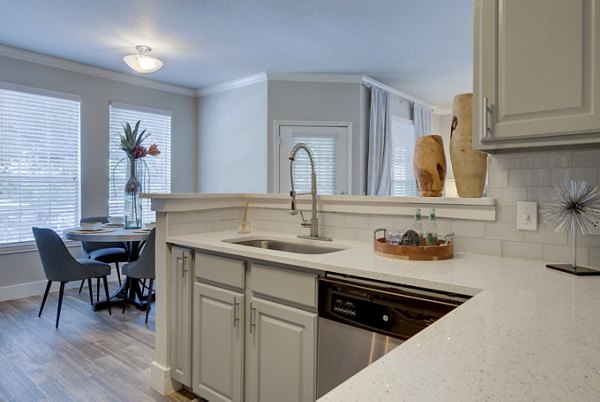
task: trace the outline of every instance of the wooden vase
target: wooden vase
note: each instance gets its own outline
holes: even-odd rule
[[[443,145],[443,138],[439,135],[427,135],[416,138],[415,151],[413,161],[413,165],[414,173],[420,195],[426,197],[438,197],[442,196],[446,171],[446,162]]]
[[[455,96],[453,100],[453,113],[450,140],[450,157],[454,174],[457,190],[459,197],[470,198],[478,198],[483,196],[485,186],[487,170],[487,154],[472,148],[472,92]]]

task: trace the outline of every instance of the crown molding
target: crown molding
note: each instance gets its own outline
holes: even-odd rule
[[[238,79],[207,87],[195,90],[196,96],[205,96],[227,91],[267,81],[267,74],[263,72]]]
[[[362,82],[363,75],[358,74],[344,74],[322,73],[292,73],[270,72],[266,72],[269,81],[286,81],[309,82],[347,83],[354,83],[358,84]]]
[[[164,83],[145,78],[138,77],[127,74],[91,66],[33,52],[2,45],[0,45],[0,56],[3,56],[23,61],[30,62],[51,67],[107,79],[134,85],[163,91],[186,96],[196,96],[196,91],[192,89]]]

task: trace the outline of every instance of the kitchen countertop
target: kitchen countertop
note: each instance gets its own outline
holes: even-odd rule
[[[257,232],[242,235],[233,231],[167,237],[168,242],[185,246],[320,270],[472,295],[470,300],[413,337],[324,396],[318,401],[464,401],[468,400],[529,401],[562,400],[577,401],[600,400],[600,277],[578,277],[545,268],[545,261],[456,253],[454,259],[441,261],[405,261],[374,255],[371,243],[351,241],[318,242],[319,245],[345,248],[339,252],[315,255],[295,254],[226,243],[221,240],[236,238],[265,238],[301,240],[281,233]]]

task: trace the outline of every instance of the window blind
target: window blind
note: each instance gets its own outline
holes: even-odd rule
[[[43,95],[39,93],[8,89],[0,87],[0,228],[0,246],[14,246],[33,241],[32,226],[50,227],[60,233],[64,229],[78,225],[80,206],[80,101],[75,97],[66,98]]]
[[[392,139],[391,143],[392,149],[392,176],[391,195],[398,196],[417,196],[417,191],[416,182],[414,177],[413,164],[413,160],[416,137],[414,125],[412,121],[395,116],[392,117]]]
[[[120,216],[124,214],[124,197],[123,193],[126,180],[126,168],[128,164],[125,153],[120,147],[120,136],[123,132],[123,124],[127,122],[134,128],[136,121],[141,120],[139,131],[146,129],[150,136],[141,144],[147,147],[156,142],[161,152],[156,158],[149,155],[142,159],[146,164],[148,171],[141,178],[144,193],[169,193],[171,189],[171,114],[167,111],[153,110],[137,106],[112,103],[110,109],[110,180],[109,215]],[[142,199],[142,221],[146,223],[155,221],[155,214],[151,207],[149,199]],[[142,169],[145,170],[142,161]]]
[[[317,178],[317,193],[321,195],[331,195],[336,194],[336,183],[337,178],[336,165],[337,161],[336,150],[336,137],[333,135],[327,135],[321,134],[312,136],[306,135],[294,135],[293,133],[292,138],[294,144],[301,143],[307,144],[311,150],[313,154]],[[310,192],[311,188],[311,170],[310,161],[307,153],[302,150],[297,153],[293,166],[294,172],[294,187],[296,192]]]

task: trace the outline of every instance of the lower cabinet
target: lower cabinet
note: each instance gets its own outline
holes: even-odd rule
[[[195,283],[194,288],[193,357],[193,391],[210,401],[241,401],[243,393],[243,335],[245,294],[202,283]]]
[[[292,402],[307,402],[315,400],[316,380],[315,376],[316,358],[316,344],[317,314],[281,304],[253,297],[249,306],[250,315],[249,334],[246,355],[247,360],[246,369],[247,388],[246,401],[257,402],[281,401]]]
[[[195,280],[193,293],[192,376],[192,391],[209,401],[304,402],[314,401],[316,394],[316,337],[317,331],[316,296],[316,275],[264,265],[256,266],[238,259],[195,252]]]
[[[171,300],[169,313],[170,329],[169,327],[170,345],[169,357],[170,356],[171,377],[181,383],[187,386],[191,386],[191,356],[192,316],[192,303],[193,269],[192,260],[193,254],[190,249],[172,246],[171,254],[170,290]]]

